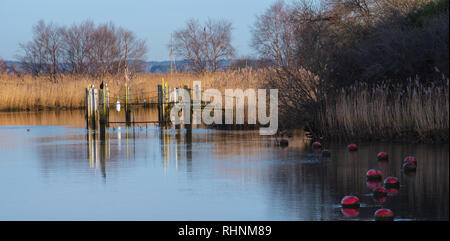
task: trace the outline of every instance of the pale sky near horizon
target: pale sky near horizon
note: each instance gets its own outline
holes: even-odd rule
[[[187,19],[194,18],[203,22],[209,17],[216,19],[225,19],[231,21],[233,25],[232,40],[233,45],[236,49],[237,56],[250,55],[254,53],[250,47],[251,36],[250,27],[255,21],[255,16],[264,12],[276,0],[193,0],[189,1],[179,0],[170,0],[160,1],[150,0],[146,1],[132,0],[119,1],[115,0],[72,0],[68,1],[56,0],[0,0],[0,57],[9,60],[16,60],[15,56],[19,53],[19,43],[24,43],[30,40],[32,36],[32,27],[41,19],[47,22],[52,22],[62,25],[69,25],[89,19],[97,24],[111,21],[115,24],[135,32],[138,37],[146,40],[148,48],[147,61],[154,61],[170,60],[170,56],[167,46],[170,41],[170,34],[175,30],[184,26]]]

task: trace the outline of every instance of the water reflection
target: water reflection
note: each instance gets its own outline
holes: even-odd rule
[[[359,151],[350,153],[346,150],[346,143],[324,143],[324,148],[330,149],[331,157],[324,158],[310,148],[311,140],[305,139],[302,133],[296,133],[289,140],[289,147],[283,148],[275,145],[276,138],[259,136],[257,131],[219,131],[197,128],[191,130],[145,125],[127,127],[118,125],[94,131],[79,128],[76,114],[70,122],[76,123],[68,127],[58,127],[53,114],[48,118],[53,125],[45,126],[45,116],[31,118],[29,125],[23,115],[19,126],[11,126],[14,120],[10,115],[2,122],[9,126],[0,126],[0,220],[36,219],[153,220],[372,220],[376,209],[383,207],[393,210],[398,220],[448,220],[449,189],[448,162],[449,156],[448,145],[426,145],[383,143],[359,143]],[[392,176],[400,178],[400,189],[388,189],[389,195],[381,200],[372,197],[372,189],[384,185],[380,182],[367,182],[365,174],[371,168],[381,170],[383,177]],[[358,196],[363,204],[358,210],[340,209],[339,203],[342,197],[350,194]],[[404,174],[400,165],[404,157],[413,154],[418,160],[417,172]],[[388,162],[377,162],[376,154],[385,150],[391,158]],[[61,113],[57,115],[71,117],[74,113]]]

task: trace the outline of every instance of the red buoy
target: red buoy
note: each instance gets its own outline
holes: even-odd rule
[[[322,157],[330,157],[331,155],[330,151],[328,149],[324,149],[323,151],[322,149]]]
[[[375,190],[376,188],[381,186],[382,184],[381,180],[368,180],[366,183],[367,187],[372,190]]]
[[[356,144],[350,144],[347,146],[348,150],[349,151],[357,151],[358,148]]]
[[[361,209],[357,208],[341,208],[341,211],[343,215],[349,218],[353,218],[358,216],[359,214],[359,210]]]
[[[378,198],[379,197],[386,197],[388,192],[387,189],[386,189],[383,187],[378,187],[374,189],[373,192],[374,197]]]
[[[313,142],[312,145],[313,149],[321,149],[322,148],[322,144],[319,142]]]
[[[398,189],[400,187],[400,183],[398,178],[394,177],[388,177],[384,180],[384,184],[385,188],[389,189],[392,188],[396,188]]]
[[[415,172],[417,167],[417,164],[413,162],[405,162],[402,167],[405,172]]]
[[[387,199],[387,196],[384,196],[380,197],[375,197],[374,200],[376,203],[380,205],[385,203]]]
[[[385,152],[381,152],[377,154],[377,160],[380,161],[388,161],[388,154]]]
[[[403,164],[406,163],[413,163],[417,165],[417,161],[415,157],[413,156],[408,156],[403,160]]]
[[[371,169],[367,171],[366,176],[367,180],[380,180],[382,179],[382,175],[381,171],[375,170],[376,169]]]
[[[398,188],[388,188],[387,191],[388,189],[388,194],[389,196],[393,196],[397,195],[399,191]]]
[[[287,138],[283,138],[281,139],[279,144],[281,145],[279,146],[284,146],[282,147],[288,146],[289,142]]]
[[[341,200],[341,204],[343,208],[359,208],[360,206],[360,202],[358,197],[354,196],[346,196]]]
[[[375,215],[374,213],[375,219],[375,220],[380,221],[392,221],[394,219],[394,215],[392,211],[389,209],[383,209],[385,208],[376,210]]]

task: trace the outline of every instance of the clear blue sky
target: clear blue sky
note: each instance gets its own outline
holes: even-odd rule
[[[170,41],[170,35],[172,31],[184,26],[185,21],[190,18],[194,18],[204,21],[209,17],[227,19],[233,23],[233,44],[237,51],[237,56],[253,54],[249,46],[251,38],[249,27],[255,22],[255,15],[263,12],[276,0],[146,0],[123,0],[119,1],[113,0],[72,0],[68,1],[58,0],[0,0],[0,55],[3,59],[14,60],[18,50],[18,45],[31,39],[32,26],[39,20],[52,21],[61,25],[68,25],[88,19],[93,20],[96,24],[111,21],[115,24],[134,31],[138,37],[146,40],[149,48],[147,60],[154,60],[158,61],[170,59],[167,46]]]

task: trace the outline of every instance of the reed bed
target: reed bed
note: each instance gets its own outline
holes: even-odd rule
[[[323,135],[334,138],[343,139],[386,140],[405,140],[421,142],[435,142],[448,141],[449,135],[449,83],[448,78],[444,78],[441,84],[423,84],[417,79],[409,81],[406,87],[381,84],[374,87],[369,87],[363,84],[341,91],[334,101],[327,101],[324,109],[319,115],[318,128]]]
[[[279,112],[289,116],[280,116],[280,120],[298,115],[310,116],[314,119],[301,120],[306,123],[297,123],[296,127],[313,122],[313,131],[325,137],[344,140],[403,140],[416,142],[448,142],[449,134],[449,78],[443,77],[441,81],[433,81],[441,84],[424,84],[418,79],[411,80],[405,85],[382,84],[372,87],[362,84],[357,84],[350,88],[342,89],[335,95],[331,95],[325,99],[324,108],[315,108],[316,113],[292,113],[296,110],[283,112],[284,106],[279,106]],[[35,78],[31,76],[0,75],[0,111],[55,109],[79,109],[84,108],[85,100],[85,88],[91,84],[98,86],[102,80],[83,76],[61,76],[55,84],[45,77]],[[203,74],[185,73],[163,74],[137,74],[128,82],[131,89],[131,100],[139,101],[145,98],[149,101],[157,97],[157,87],[163,77],[170,87],[192,86],[192,81],[201,80],[203,90],[209,88],[219,89],[222,93],[229,88],[263,88],[267,86],[265,81],[272,72],[263,69],[257,70],[248,68],[237,70]],[[125,80],[119,76],[111,76],[102,79],[109,86],[112,102],[123,97],[125,92]],[[291,128],[280,123],[285,128]],[[293,102],[300,101],[294,98]]]
[[[85,90],[88,85],[93,84],[98,87],[102,81],[108,84],[110,91],[110,97],[114,99],[123,99],[125,92],[125,81],[123,76],[111,76],[100,79],[96,79],[86,76],[79,76],[63,75],[58,78],[56,83],[51,82],[48,77],[39,77],[35,78],[28,75],[21,76],[11,75],[0,75],[0,111],[25,110],[58,109],[75,109],[84,108],[85,100]],[[141,100],[145,98],[149,101],[156,98],[157,94],[157,86],[163,78],[167,82],[170,87],[181,87],[185,85],[192,88],[192,82],[198,80],[202,81],[202,88],[216,88],[223,92],[227,88],[258,88],[261,84],[265,70],[254,70],[250,68],[221,72],[199,74],[191,73],[155,74],[138,74],[132,77],[129,82],[130,90],[130,95],[132,100]]]

